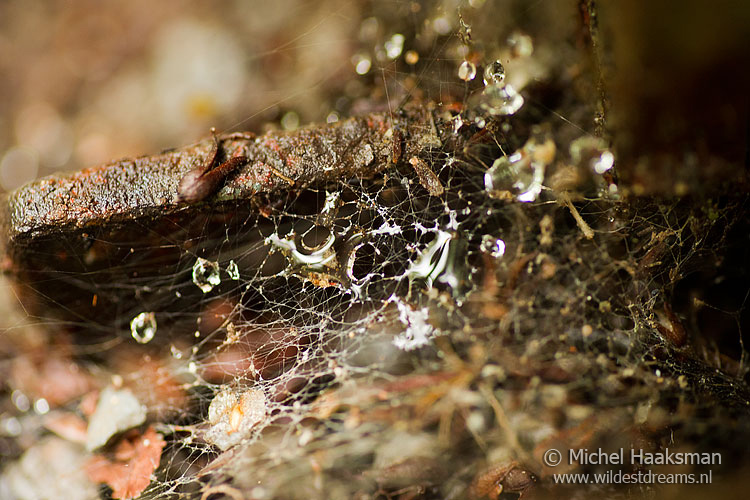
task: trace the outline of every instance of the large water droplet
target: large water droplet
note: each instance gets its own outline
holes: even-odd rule
[[[572,162],[584,168],[591,168],[595,173],[602,174],[611,169],[614,165],[615,158],[611,151],[607,147],[606,142],[601,139],[590,136],[583,136],[572,142],[570,146],[570,153]]]
[[[220,284],[221,280],[219,273],[219,264],[199,257],[194,264],[192,271],[192,277],[193,283],[201,289],[203,293],[207,293],[213,289],[216,285]]]
[[[505,252],[506,246],[504,241],[491,235],[488,234],[483,236],[481,246],[482,251],[497,259],[502,258]]]
[[[402,52],[405,39],[404,35],[396,32],[389,40],[385,42],[384,46],[386,54],[389,59],[394,59],[398,57]]]
[[[511,155],[498,158],[485,175],[485,187],[491,196],[501,198],[505,197],[503,193],[515,194],[518,201],[525,202],[534,201],[541,191],[544,178],[545,164],[538,162],[531,162],[531,155],[526,154],[522,151],[517,151]]]
[[[142,344],[150,342],[154,337],[157,330],[157,324],[154,312],[142,312],[132,319],[130,323],[131,335],[136,341]]]
[[[539,127],[532,127],[531,135],[522,148],[511,155],[498,158],[485,175],[485,187],[491,196],[503,198],[510,194],[515,195],[517,200],[523,202],[533,202],[541,192],[546,167],[554,161],[556,150],[555,144],[546,129]]]
[[[503,116],[512,115],[518,111],[524,105],[524,99],[510,84],[494,83],[486,86],[482,94],[483,99],[481,107],[491,114]]]
[[[528,160],[523,158],[521,153],[517,152],[509,156],[504,156],[499,158],[494,161],[491,167],[485,174],[485,188],[489,191],[510,191],[521,168],[525,167]]]
[[[483,80],[485,85],[498,84],[502,83],[505,78],[505,70],[502,64],[498,59],[488,65],[485,69],[484,74]]]
[[[476,66],[471,62],[467,61],[463,61],[458,70],[458,77],[463,80],[468,82],[474,79],[476,75]]]

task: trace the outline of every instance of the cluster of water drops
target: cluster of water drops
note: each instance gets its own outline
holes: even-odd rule
[[[192,268],[192,281],[204,294],[208,293],[221,283],[220,264],[217,262],[198,257],[195,262]],[[155,337],[157,330],[157,326],[156,313],[149,311],[138,313],[130,322],[130,330],[132,338],[137,342],[143,344],[149,343]],[[238,265],[234,260],[230,260],[226,267],[225,271],[230,279],[236,281],[240,280],[240,271]]]
[[[506,79],[505,67],[499,59],[488,63],[485,67],[483,75],[484,88],[479,95],[474,97],[473,107],[480,111],[471,117],[475,123],[482,128],[485,124],[485,116],[511,116],[520,110],[524,104],[524,99],[521,95]],[[527,58],[533,54],[533,43],[531,37],[521,32],[514,32],[508,37],[507,48],[504,52],[509,59]],[[460,64],[458,70],[458,77],[467,82],[474,80],[477,75],[477,68],[474,62],[467,59]]]

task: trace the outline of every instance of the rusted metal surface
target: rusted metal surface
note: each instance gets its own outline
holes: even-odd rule
[[[178,188],[183,178],[206,161],[212,152],[213,139],[208,138],[194,145],[156,155],[118,161],[71,174],[55,175],[31,183],[9,194],[0,208],[5,240],[12,245],[18,238],[26,239],[47,231],[57,231],[131,219],[135,217],[161,216],[185,209],[185,204],[178,203]],[[221,201],[253,198],[256,194],[329,183],[354,176],[369,177],[392,164],[394,126],[413,133],[422,116],[415,111],[398,117],[385,114],[373,114],[349,119],[335,124],[303,129],[291,133],[275,132],[256,137],[251,134],[233,134],[222,137],[220,157],[246,156],[250,161],[234,175],[230,175],[222,189],[215,196]]]

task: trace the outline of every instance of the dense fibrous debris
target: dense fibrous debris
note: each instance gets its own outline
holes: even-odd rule
[[[505,49],[514,62],[505,64],[473,45],[487,27],[478,19],[459,17],[455,29],[467,57],[452,70],[468,97],[453,95],[451,101],[411,95],[402,106],[288,132],[220,134],[188,147],[37,181],[7,196],[1,209],[6,271],[27,313],[53,328],[36,328],[33,342],[17,333],[8,345],[7,389],[24,427],[13,441],[13,475],[38,451],[27,439],[50,431],[81,448],[89,442],[88,480],[108,485],[113,498],[245,498],[478,499],[658,495],[659,485],[567,485],[554,482],[553,473],[607,471],[601,464],[546,464],[546,451],[576,449],[719,452],[726,458],[712,470],[729,478],[747,457],[749,389],[743,332],[747,291],[747,207],[744,193],[711,197],[711,189],[678,199],[623,196],[631,187],[618,183],[618,156],[592,118],[605,93],[591,92],[601,77],[570,44],[557,46],[563,55],[551,62],[542,37],[538,49],[524,32],[512,32]],[[249,160],[196,197],[180,196],[181,184],[200,182],[196,173],[240,156]],[[514,89],[512,70],[531,74],[546,63],[545,80]],[[56,419],[36,425],[27,398],[46,403]],[[387,57],[399,57],[405,40],[394,36],[383,46]],[[577,33],[589,43],[598,36],[584,17]],[[0,491],[23,491],[6,472],[0,478]],[[111,414],[106,430],[93,437],[91,422]],[[571,126],[568,117],[590,116],[584,128]],[[621,470],[634,475],[645,468],[626,463]],[[145,473],[118,474],[132,463]],[[701,473],[701,467],[685,465],[678,472]],[[127,405],[109,401],[127,393]]]

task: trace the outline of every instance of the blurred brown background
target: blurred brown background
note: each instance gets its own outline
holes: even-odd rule
[[[148,1],[142,0],[103,3],[95,0],[69,2],[8,0],[0,5],[0,187],[9,191],[30,180],[63,169],[77,169],[125,156],[136,156],[187,143],[206,135],[213,125],[220,130],[256,128],[261,123],[281,119],[286,111],[294,110],[285,123],[286,127],[325,118],[333,107],[328,97],[347,85],[346,76],[355,74],[351,56],[359,38],[381,36],[377,22],[370,33],[360,33],[362,9],[358,2],[277,0],[273,2]]]

